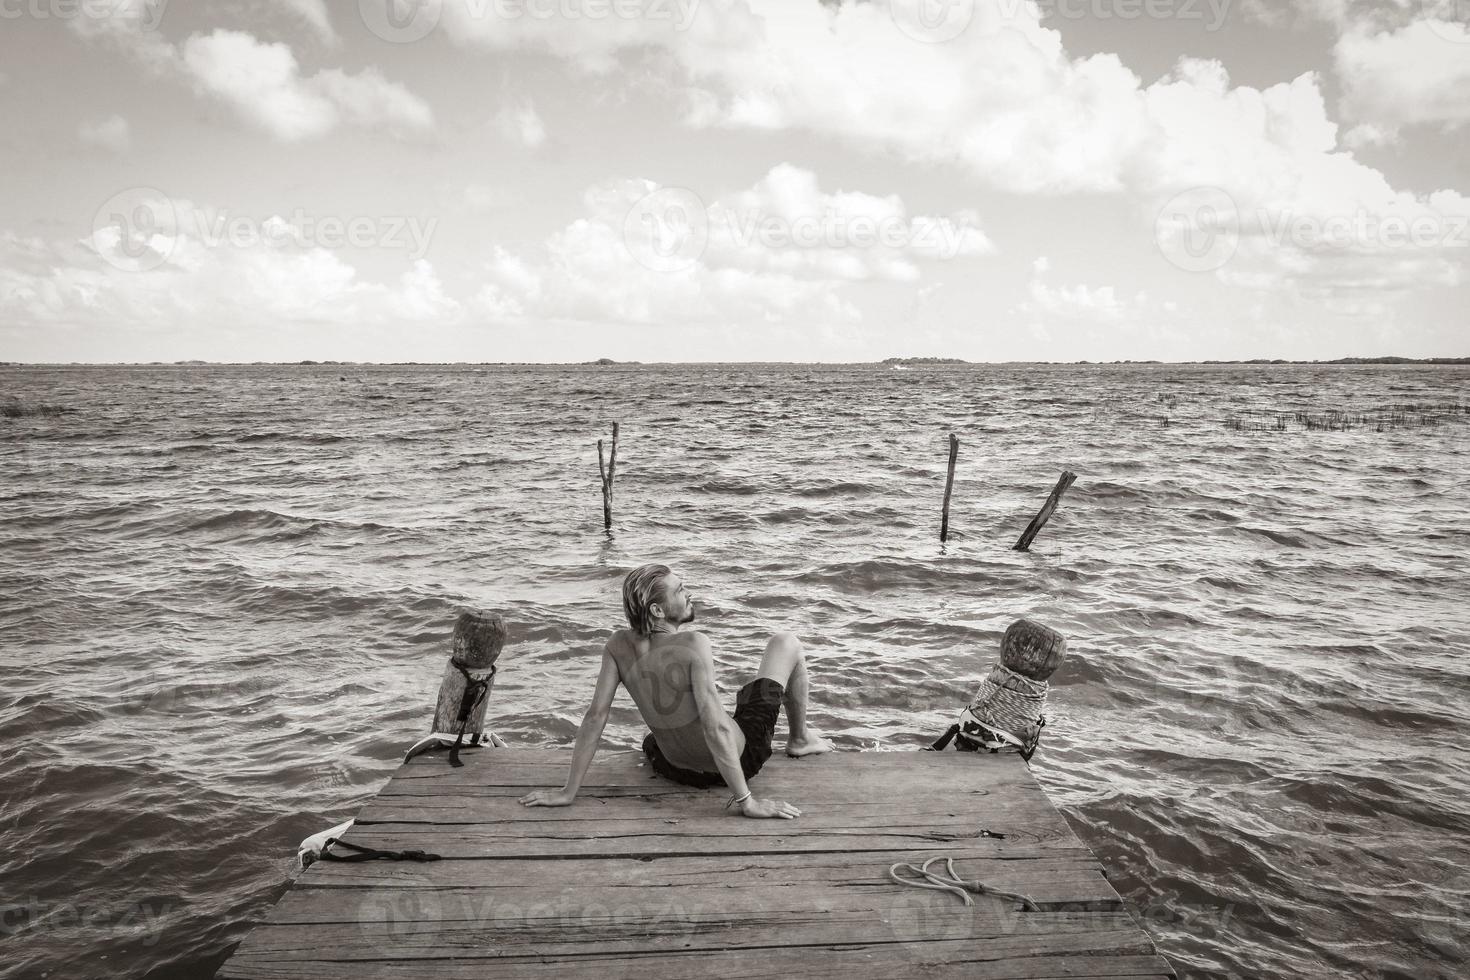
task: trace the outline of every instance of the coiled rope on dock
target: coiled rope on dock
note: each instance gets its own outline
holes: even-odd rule
[[[978,880],[966,881],[958,875],[952,858],[940,856],[931,858],[921,865],[899,862],[889,868],[889,878],[902,885],[949,892],[961,898],[968,907],[975,904],[969,893],[985,895],[1017,902],[1027,911],[1040,911],[1039,906],[1029,897],[1023,894],[996,889]],[[929,871],[930,865],[941,860],[945,861],[948,877]],[[918,878],[910,878],[900,874],[900,869],[915,874]]]

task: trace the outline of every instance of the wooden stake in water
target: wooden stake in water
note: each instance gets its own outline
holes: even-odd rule
[[[1028,551],[1032,542],[1052,516],[1066,491],[1076,479],[1076,474],[1065,470],[1040,511],[1032,520],[1014,546],[1014,550]]]
[[[950,507],[959,443],[958,437],[951,432],[949,439],[949,455],[946,485],[943,500],[941,529],[940,538],[942,543],[947,541],[949,530],[949,519]]]
[[[599,468],[602,484],[604,519],[605,530],[612,530],[612,508],[613,482],[615,474],[619,428],[619,423],[613,422],[610,458],[605,461],[603,440],[598,439]]]

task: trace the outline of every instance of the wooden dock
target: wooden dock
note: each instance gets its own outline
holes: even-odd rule
[[[228,980],[414,980],[514,978],[834,978],[966,977],[984,979],[1172,977],[1172,970],[1132,918],[1089,849],[1075,836],[1017,756],[922,752],[848,752],[792,761],[778,753],[752,784],[759,794],[794,801],[805,814],[795,821],[755,821],[720,812],[726,790],[688,790],[653,775],[637,752],[604,752],[596,759],[577,802],[570,808],[524,808],[516,800],[530,789],[562,785],[571,755],[567,750],[485,748],[464,752],[465,767],[451,769],[441,751],[405,764],[363,811],[345,841],[382,849],[419,849],[443,855],[436,863],[318,863],[307,870],[217,975]],[[899,886],[887,876],[891,864],[951,856],[961,876],[1032,897],[1041,911],[986,895],[967,908],[954,894]]]

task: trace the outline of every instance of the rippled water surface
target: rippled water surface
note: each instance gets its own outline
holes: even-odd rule
[[[590,691],[603,638],[619,623],[618,582],[632,565],[666,559],[692,585],[731,695],[772,628],[793,628],[806,640],[821,707],[813,717],[846,748],[916,748],[942,731],[976,686],[1007,622],[1026,614],[1064,631],[1072,652],[1056,681],[1036,773],[1182,976],[1250,978],[1457,978],[1470,952],[1470,827],[1467,423],[1463,416],[1430,426],[1251,432],[1226,426],[1249,411],[1365,411],[1391,404],[1464,405],[1466,368],[1141,366],[914,368],[735,365],[637,368],[293,367],[0,368],[0,393],[75,410],[58,416],[0,418],[0,882],[0,977],[206,977],[284,890],[298,841],[352,815],[427,725],[453,619],[465,606],[499,610],[513,626],[491,709],[496,729],[514,745],[569,745]],[[621,421],[616,533],[603,534],[594,440]],[[1008,549],[1065,466],[1079,478],[1030,555]],[[949,547],[936,541],[948,432],[962,437]],[[619,700],[606,742],[634,748],[642,732],[629,701]]]

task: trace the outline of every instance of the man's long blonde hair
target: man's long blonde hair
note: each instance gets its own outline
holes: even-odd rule
[[[650,635],[652,623],[651,610],[652,603],[664,601],[664,582],[671,573],[669,566],[661,564],[645,564],[631,571],[624,579],[622,593],[625,614],[631,628],[641,636]]]

